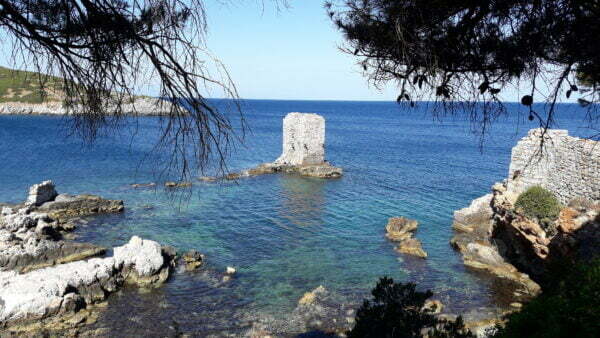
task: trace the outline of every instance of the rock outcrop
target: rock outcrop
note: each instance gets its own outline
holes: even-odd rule
[[[228,179],[237,179],[241,177],[256,176],[260,175],[277,173],[298,174],[305,176],[321,178],[338,178],[342,176],[343,172],[342,168],[335,167],[325,161],[324,163],[316,165],[304,165],[300,166],[272,163],[264,163],[255,168],[243,171],[242,173],[232,178],[225,177]]]
[[[407,254],[423,258],[427,258],[427,253],[422,248],[420,241],[412,236],[418,227],[418,222],[404,217],[395,217],[389,219],[386,229],[387,232],[386,237],[391,240],[398,243],[396,250],[401,253]]]
[[[161,247],[158,243],[134,236],[126,245],[114,248],[114,256],[104,258],[93,258],[86,261],[78,261],[37,270],[23,274],[12,271],[0,272],[0,328],[9,327],[11,331],[20,331],[27,330],[27,326],[59,315],[71,315],[89,305],[103,301],[109,293],[116,291],[122,284],[129,283],[144,286],[155,286],[165,281],[169,275],[169,263],[163,255]]]
[[[532,296],[541,291],[537,282],[542,282],[549,264],[555,261],[586,260],[600,255],[600,205],[594,201],[600,199],[600,170],[598,142],[570,137],[566,131],[533,129],[513,148],[508,179],[492,186],[492,193],[474,200],[469,207],[455,212],[453,226],[456,232],[450,243],[462,253],[465,265],[492,273],[497,276],[517,283],[520,287],[519,293]],[[551,226],[543,225],[537,220],[530,219],[514,206],[519,195],[531,186],[541,186],[553,192],[562,203],[570,205],[561,210],[559,217]]]
[[[130,284],[146,288],[159,286],[168,279],[171,268],[175,266],[176,250],[170,247],[161,247],[158,243],[135,236],[126,244],[112,249],[112,256],[100,258],[107,250],[94,244],[73,242],[64,239],[63,234],[74,228],[73,217],[108,212],[123,211],[123,201],[108,200],[92,195],[58,195],[51,180],[32,186],[26,202],[18,205],[2,205],[0,212],[0,337],[6,333],[13,334],[36,333],[45,330],[60,332],[92,322],[97,315],[96,306],[100,306],[109,294],[126,284]],[[202,255],[194,251],[183,256],[186,264],[195,268],[202,264]]]
[[[28,196],[25,203],[18,205],[2,207],[0,215],[0,270],[12,270],[20,272],[24,272],[96,256],[103,254],[105,249],[98,246],[86,243],[79,243],[63,240],[63,234],[68,231],[73,230],[75,226],[71,219],[76,216],[85,216],[100,213],[124,211],[123,201],[108,200],[92,195],[84,195],[72,196],[64,194],[58,195],[53,183],[49,180],[30,187]]]

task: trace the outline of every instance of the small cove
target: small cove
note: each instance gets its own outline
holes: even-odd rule
[[[459,255],[447,244],[452,235],[452,212],[467,205],[473,199],[488,192],[491,185],[507,176],[511,146],[532,127],[515,115],[496,122],[482,152],[467,120],[458,116],[437,123],[424,109],[409,111],[393,103],[294,101],[245,101],[245,113],[252,132],[247,137],[247,143],[232,155],[228,166],[235,171],[275,159],[281,151],[281,120],[288,111],[318,112],[327,119],[327,157],[333,163],[344,168],[345,176],[337,180],[302,178],[291,175],[269,175],[220,183],[194,182],[192,193],[184,204],[177,204],[161,189],[132,189],[129,184],[153,182],[155,170],[150,161],[140,162],[151,149],[157,133],[157,120],[150,117],[141,119],[118,133],[103,136],[92,146],[85,146],[77,139],[65,138],[63,118],[39,116],[1,116],[0,200],[10,202],[22,201],[29,185],[51,178],[61,193],[90,193],[125,201],[126,213],[93,218],[75,232],[79,239],[110,247],[123,244],[134,234],[185,250],[194,248],[206,255],[207,265],[195,273],[179,273],[163,287],[148,293],[126,290],[109,299],[109,308],[99,321],[98,326],[108,326],[118,335],[171,332],[174,324],[182,331],[203,335],[240,334],[259,316],[281,316],[292,311],[302,294],[322,285],[338,295],[341,302],[357,303],[368,293],[379,277],[386,275],[400,281],[415,281],[423,289],[431,289],[453,314],[505,306],[501,286],[484,276],[466,271]],[[426,260],[400,255],[383,235],[387,218],[401,215],[420,221],[417,234],[429,256]],[[568,128],[580,124],[585,115],[575,106],[565,106],[559,117],[559,127],[567,129],[574,135],[586,136],[585,132]],[[219,275],[227,266],[235,266],[239,273],[229,282],[223,284]]]

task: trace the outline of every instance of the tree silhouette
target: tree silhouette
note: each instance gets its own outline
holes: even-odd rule
[[[529,108],[529,120],[538,119],[542,127],[552,127],[556,104],[563,95],[567,97],[578,94],[580,103],[589,107],[589,117],[593,118],[599,96],[600,72],[600,46],[596,41],[600,33],[600,3],[595,0],[522,0],[501,1],[433,0],[418,1],[410,0],[387,1],[383,0],[347,0],[325,3],[328,14],[347,40],[344,51],[357,57],[366,75],[376,86],[393,80],[399,82],[400,92],[397,101],[405,101],[413,105],[418,98],[433,98],[446,113],[457,108],[470,110],[473,118],[485,127],[495,118],[507,111],[500,98],[502,93],[515,84],[527,85],[528,92],[520,101]],[[536,111],[533,106],[534,102],[545,102],[544,111]]]
[[[241,131],[245,130],[236,89],[224,66],[205,48],[204,39],[207,25],[203,0],[0,0],[0,27],[3,49],[12,50],[13,60],[22,60],[40,72],[39,83],[43,88],[45,74],[61,77],[66,106],[73,112],[73,131],[88,141],[92,141],[102,129],[121,125],[124,105],[130,103],[137,83],[151,79],[159,81],[159,97],[173,99],[179,104],[165,105],[170,114],[162,120],[162,132],[157,148],[169,148],[170,159],[166,168],[175,168],[183,175],[188,175],[193,167],[203,169],[212,157],[218,159],[223,170],[225,157],[234,137],[244,136],[233,131],[231,117],[208,103],[202,92],[208,88],[222,90],[224,96],[234,99],[234,109],[241,121]]]

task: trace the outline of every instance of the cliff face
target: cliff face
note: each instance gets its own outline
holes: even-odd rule
[[[539,289],[533,281],[543,281],[545,272],[551,263],[588,259],[600,255],[600,200],[600,142],[584,140],[569,136],[567,131],[533,129],[513,147],[508,179],[493,186],[491,193],[473,201],[469,207],[454,212],[454,228],[457,233],[451,241],[452,245],[463,254],[463,262],[469,267],[489,272],[499,277],[511,280],[536,293]],[[518,196],[528,188],[538,185],[553,192],[563,205],[560,215],[551,228],[544,227],[536,220],[530,219],[514,206]]]

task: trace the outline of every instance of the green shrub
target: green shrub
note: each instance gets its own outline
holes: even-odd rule
[[[429,330],[429,337],[436,338],[464,338],[475,337],[464,327],[461,316],[455,322],[436,318],[431,310],[424,308],[425,301],[433,295],[430,291],[422,292],[416,291],[416,285],[412,283],[403,284],[394,282],[392,278],[382,277],[372,292],[373,299],[364,301],[363,305],[358,309],[354,328],[346,334],[350,338],[403,338],[422,337],[422,329]]]
[[[515,204],[515,208],[520,210],[529,218],[539,220],[543,225],[547,225],[557,219],[561,209],[561,205],[552,192],[549,191],[539,186],[535,186],[530,188],[521,194],[519,196]]]
[[[494,337],[501,338],[534,337],[569,337],[578,338],[597,337],[600,332],[600,260],[596,260],[589,264],[571,267],[567,264],[549,274],[550,284],[544,286],[544,292],[530,302],[524,305],[521,311],[509,315],[504,327],[499,327]]]

